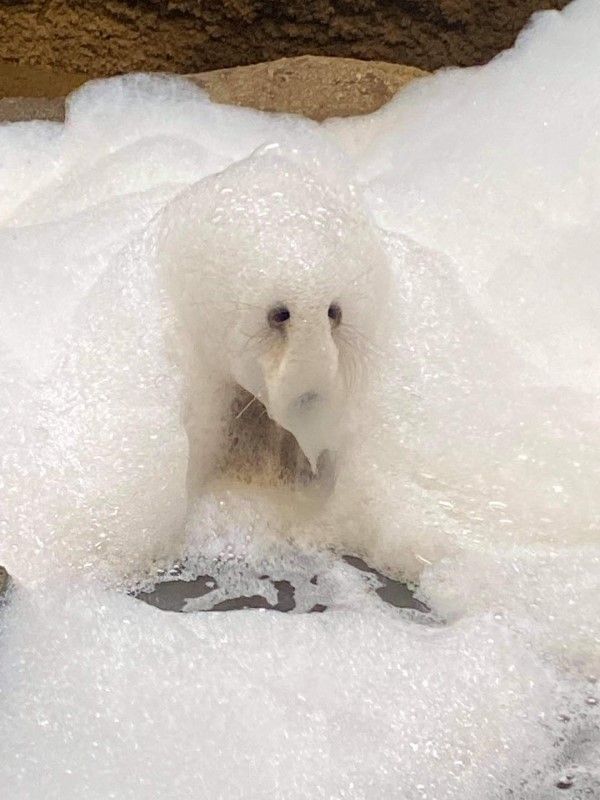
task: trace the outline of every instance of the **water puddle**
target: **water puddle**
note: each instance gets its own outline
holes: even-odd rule
[[[291,612],[297,609],[296,596],[296,586],[289,580],[275,580],[266,575],[260,576],[258,581],[264,581],[266,592],[249,595],[241,595],[219,600],[207,607],[204,603],[210,603],[210,595],[219,589],[219,582],[211,575],[199,575],[195,579],[187,580],[177,576],[172,580],[163,580],[151,590],[139,592],[136,597],[146,603],[162,610],[175,612],[204,611],[227,611],[251,609],[260,609],[284,612]],[[358,571],[374,577],[378,585],[374,589],[381,600],[393,607],[405,609],[412,609],[425,614],[430,610],[414,596],[413,590],[406,584],[388,577],[371,567],[363,560],[354,556],[344,556],[343,561]],[[315,603],[311,608],[307,609],[308,613],[319,613],[327,610],[328,606],[323,603]],[[319,579],[318,575],[306,576],[306,581],[315,587]],[[203,608],[195,607],[194,601],[204,597]],[[174,575],[181,574],[181,569],[176,567],[168,572]],[[275,592],[275,602],[270,601],[266,595],[272,596]]]

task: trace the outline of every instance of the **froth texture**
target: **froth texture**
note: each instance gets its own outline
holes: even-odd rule
[[[600,14],[596,2],[577,0],[562,13],[538,17],[512,50],[481,69],[445,72],[420,82],[376,115],[326,124],[217,106],[185,81],[137,76],[90,84],[70,98],[66,125],[26,124],[0,127],[0,367],[0,556],[19,584],[0,612],[0,783],[22,798],[187,796],[405,798],[417,800],[555,798],[570,781],[582,798],[598,792],[600,504],[597,232]],[[305,456],[309,503],[296,488],[201,480],[195,504],[188,503],[190,462],[205,479],[219,460],[222,438],[211,438],[228,412],[245,421],[238,390],[291,436]],[[176,561],[187,578],[214,568],[222,593],[249,590],[264,570],[278,579],[307,577],[297,611],[325,602],[325,614],[165,614],[144,606],[121,591],[150,583]],[[351,552],[414,583],[431,614],[390,611],[373,596],[374,580],[358,580],[336,557]]]
[[[391,266],[366,209],[355,190],[344,181],[346,164],[332,152],[333,165],[311,151],[311,141],[306,140],[302,149],[271,145],[184,193],[167,208],[160,221],[158,262],[172,298],[177,327],[172,346],[186,379],[187,429],[195,431],[190,439],[190,462],[201,454],[192,468],[200,474],[192,476],[201,493],[203,476],[211,470],[209,450],[223,450],[228,444],[216,434],[221,416],[240,387],[263,404],[270,418],[294,435],[314,471],[321,451],[337,449],[344,430],[350,423],[350,405],[356,407],[369,357],[365,342],[373,349],[382,326],[376,311],[387,301]],[[284,314],[281,323],[268,322],[273,314]],[[337,308],[342,326],[330,318]]]
[[[16,797],[76,797],[84,793],[123,800],[173,792],[188,799],[199,796],[311,798],[317,796],[451,798],[496,797],[529,770],[543,765],[538,754],[547,752],[552,739],[537,720],[544,714],[552,691],[551,679],[500,625],[481,617],[476,626],[431,630],[374,609],[336,611],[326,615],[287,616],[278,614],[172,615],[153,610],[130,598],[110,596],[87,589],[74,596],[58,590],[38,603],[31,598],[15,598],[2,630],[3,653],[0,677],[7,694],[0,723],[1,775]],[[28,632],[33,625],[41,632],[34,645]],[[44,746],[23,751],[23,743],[37,741]],[[30,660],[29,666],[19,665],[12,652]],[[526,743],[530,755],[520,757]]]

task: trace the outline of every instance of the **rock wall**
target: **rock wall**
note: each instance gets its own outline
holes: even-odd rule
[[[535,10],[564,7],[569,0],[78,0],[5,0],[0,5],[0,57],[3,61],[95,76],[102,76],[132,70],[163,70],[177,72],[197,72],[303,54],[339,56],[407,64],[430,70],[446,65],[472,65],[486,61],[513,42],[517,33]]]
[[[347,116],[369,113],[379,108],[411,81],[427,73],[416,68],[381,62],[310,56],[303,56],[258,64],[189,75],[188,79],[205,89],[213,100],[220,103],[247,106],[266,111],[280,111],[300,114],[320,121],[331,116]],[[84,81],[81,75],[62,76],[58,72],[39,78],[38,71],[27,67],[24,79],[16,80],[13,73],[24,71],[17,66],[8,71],[12,74],[3,76],[0,67],[0,122],[39,119],[60,120],[64,119],[64,95]]]
[[[319,121],[332,116],[346,116],[370,113],[378,109],[413,79],[428,74],[417,68],[374,61],[366,62],[352,59],[309,56],[301,56],[253,65],[212,71],[188,76],[191,80],[203,87],[215,102],[254,107],[264,111],[281,111],[300,114]]]

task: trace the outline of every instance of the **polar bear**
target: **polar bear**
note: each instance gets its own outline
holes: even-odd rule
[[[165,211],[159,227],[158,255],[174,310],[176,354],[185,377],[184,421],[189,443],[187,487],[190,502],[202,494],[208,484],[226,474],[246,482],[283,484],[299,489],[316,484],[330,493],[360,416],[360,404],[377,349],[389,280],[389,266],[376,229],[353,186],[317,157],[306,158],[280,145],[271,145],[187,190]]]

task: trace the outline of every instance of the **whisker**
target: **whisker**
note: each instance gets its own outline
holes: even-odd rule
[[[252,334],[241,333],[246,337],[246,342],[243,349],[243,353],[249,347],[253,344],[259,345],[264,343],[271,333],[271,331],[266,328],[256,333]]]
[[[249,402],[244,406],[240,412],[236,415],[234,419],[236,420],[240,419],[245,412],[254,402],[257,398],[253,395]]]
[[[342,323],[342,327],[353,336],[360,340],[364,344],[374,353],[378,355],[382,355],[382,350],[371,341],[368,336],[358,329],[352,325],[347,323]]]
[[[342,372],[345,384],[348,390],[351,391],[357,386],[364,369],[365,353],[358,351],[354,342],[350,341],[346,336],[342,335],[341,340],[345,346],[341,350],[341,362],[343,366]]]

